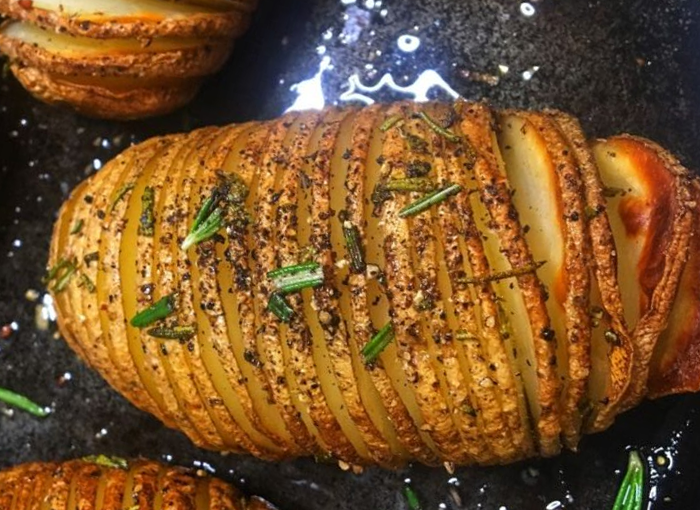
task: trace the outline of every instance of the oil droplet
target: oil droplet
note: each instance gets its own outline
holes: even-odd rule
[[[532,17],[536,12],[536,11],[533,5],[529,2],[522,2],[520,5],[520,11],[523,16],[528,17]]]
[[[540,68],[539,66],[532,66],[531,68],[523,72],[522,75],[523,80],[527,81],[531,80],[534,75]]]
[[[418,37],[410,35],[402,35],[397,39],[397,44],[400,50],[407,53],[412,53],[416,51],[421,45],[421,41]]]

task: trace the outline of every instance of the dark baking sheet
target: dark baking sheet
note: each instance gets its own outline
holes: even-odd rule
[[[41,283],[53,218],[71,187],[131,142],[153,135],[205,125],[274,117],[291,105],[297,96],[289,87],[316,74],[324,55],[334,66],[323,75],[327,103],[335,102],[346,88],[348,77],[357,73],[366,85],[376,82],[383,73],[390,71],[400,85],[411,83],[425,69],[435,69],[452,87],[467,98],[487,98],[501,107],[557,107],[579,116],[591,137],[627,131],[650,137],[680,156],[691,169],[700,167],[700,26],[700,9],[694,1],[546,0],[525,5],[513,0],[314,0],[269,1],[262,4],[252,27],[224,71],[211,81],[188,109],[165,118],[127,124],[90,120],[34,102],[11,78],[0,83],[0,325],[16,325],[9,338],[0,338],[0,386],[14,388],[55,409],[44,421],[0,407],[0,468],[29,460],[70,458],[100,452],[124,456],[143,456],[207,468],[279,504],[282,509],[406,509],[400,488],[409,477],[427,509],[501,509],[610,508],[626,461],[627,446],[642,448],[655,472],[653,509],[693,509],[699,507],[700,396],[683,396],[645,404],[618,419],[612,430],[583,440],[578,454],[568,453],[554,459],[529,461],[507,467],[459,469],[453,476],[440,469],[412,468],[394,474],[371,468],[357,476],[307,459],[278,465],[198,451],[179,433],[165,429],[154,419],[134,409],[77,360],[51,328],[42,332],[35,327],[35,311],[44,294]],[[400,51],[397,42],[401,35],[417,36],[422,44],[413,54]],[[668,469],[655,464],[657,455],[666,455]],[[30,288],[39,292],[39,303],[31,300]],[[378,95],[383,101],[400,96],[387,93]],[[526,81],[522,73],[539,69]]]

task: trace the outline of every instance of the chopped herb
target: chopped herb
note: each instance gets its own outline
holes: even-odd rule
[[[465,402],[462,407],[463,412],[467,415],[472,416],[470,417],[475,417],[477,416],[477,412],[475,408],[469,403]]]
[[[153,187],[147,186],[144,190],[141,199],[142,206],[141,215],[139,221],[138,234],[141,236],[152,237],[154,233],[155,218],[154,217],[154,206],[155,196]]]
[[[383,183],[380,182],[376,184],[371,196],[371,200],[376,209],[386,201],[390,199],[392,195],[385,187]]]
[[[456,339],[459,341],[478,341],[479,337],[477,335],[467,332],[469,331],[463,330],[459,330],[456,334]]]
[[[622,196],[626,195],[627,191],[625,189],[618,187],[604,187],[602,191],[603,196],[608,198],[612,198],[618,196]]]
[[[452,142],[459,142],[462,138],[451,131],[441,126],[431,117],[425,111],[421,111],[418,115],[421,119],[425,121],[430,128],[436,133]]]
[[[282,268],[268,273],[268,276],[272,281],[278,291],[283,294],[290,294],[308,288],[318,287],[324,283],[324,274],[323,270],[319,264],[315,262],[308,263]]]
[[[622,482],[613,506],[613,510],[641,510],[644,505],[644,495],[643,495],[645,480],[645,468],[639,453],[635,451],[630,451],[627,470]]]
[[[343,231],[345,239],[347,252],[350,260],[350,267],[353,273],[358,274],[364,273],[366,269],[366,264],[360,238],[359,232],[357,227],[349,221],[345,221],[343,224]]]
[[[182,249],[185,250],[214,236],[221,228],[226,227],[231,231],[240,231],[248,225],[250,219],[244,208],[245,201],[248,194],[248,188],[242,179],[234,174],[223,174],[221,171],[218,175],[221,183],[213,189],[211,196],[204,200],[196,216],[192,226],[190,232],[182,244]]]
[[[192,338],[196,333],[196,328],[193,326],[174,326],[172,327],[155,327],[147,330],[147,334],[152,337],[162,339],[183,341]]]
[[[428,175],[432,169],[430,162],[419,160],[414,160],[408,164],[406,171],[406,175],[410,178],[417,177],[424,177]]]
[[[121,200],[125,197],[127,193],[133,190],[135,186],[135,183],[127,183],[120,188],[116,193],[111,203],[110,212],[113,212]]]
[[[48,275],[44,278],[44,282],[47,284],[54,282],[53,286],[51,288],[54,292],[59,293],[64,291],[73,276],[77,270],[77,260],[60,259],[56,265],[48,271]]]
[[[408,146],[410,151],[417,153],[428,153],[428,143],[424,139],[419,136],[415,135],[400,128],[400,132],[402,136],[406,142]]]
[[[419,214],[433,206],[440,203],[449,197],[455,195],[461,191],[462,187],[456,184],[452,184],[446,186],[427,195],[403,208],[399,213],[400,218],[405,218]]]
[[[283,296],[276,292],[270,296],[267,308],[270,312],[277,316],[281,321],[286,323],[290,321],[291,317],[293,314],[293,310],[286,301]]]
[[[394,338],[394,332],[391,323],[387,323],[377,334],[373,336],[371,340],[365,345],[361,351],[365,364],[372,364],[376,359],[386,348]]]
[[[494,273],[481,277],[466,277],[457,279],[458,283],[463,283],[469,285],[479,285],[496,281],[499,281],[510,278],[518,277],[533,273],[543,266],[547,261],[540,261],[521,268],[516,268],[511,270]]]
[[[78,283],[78,287],[83,287],[83,286],[87,289],[89,293],[95,293],[96,291],[96,287],[92,280],[84,273],[80,273],[80,275]]]
[[[101,455],[93,455],[84,457],[81,459],[82,461],[98,465],[103,467],[126,470],[130,467],[127,460],[119,457],[108,456],[100,454]]]
[[[615,331],[609,329],[605,331],[604,336],[605,340],[610,344],[614,346],[619,346],[622,344],[618,335]]]
[[[431,179],[422,177],[415,177],[417,178],[393,179],[388,181],[383,185],[385,190],[395,192],[421,192],[425,193],[434,191],[436,187],[434,182]]]
[[[87,267],[88,266],[89,267],[91,263],[99,260],[99,253],[97,252],[93,252],[86,254],[83,259]]]
[[[179,297],[178,293],[173,293],[164,297],[146,309],[141,311],[131,319],[130,324],[134,327],[139,328],[143,328],[167,317],[175,312],[177,307],[177,302]]]
[[[587,218],[589,220],[594,218],[598,216],[599,212],[594,208],[588,205],[586,206],[585,207],[585,214]]]
[[[382,132],[386,132],[403,120],[404,119],[400,116],[393,116],[384,121],[385,122],[381,125],[380,130]]]
[[[82,219],[78,219],[74,224],[69,233],[71,235],[75,235],[80,233],[81,232],[84,225],[84,220]]]
[[[45,417],[50,413],[47,409],[38,405],[24,396],[3,388],[0,388],[0,401],[38,417]]]
[[[421,504],[417,495],[410,485],[404,485],[404,495],[408,505],[409,510],[422,510]]]

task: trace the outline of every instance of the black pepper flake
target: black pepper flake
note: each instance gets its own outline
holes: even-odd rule
[[[259,358],[257,354],[251,350],[245,350],[244,353],[244,359],[249,363],[257,368],[261,368],[262,367],[262,363]]]
[[[555,331],[550,328],[546,327],[541,329],[540,336],[541,338],[548,342],[553,341],[555,337]]]

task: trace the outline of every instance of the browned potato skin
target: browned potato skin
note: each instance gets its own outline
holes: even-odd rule
[[[84,460],[74,460],[61,463],[34,463],[21,465],[0,473],[0,510],[28,510],[38,508],[47,503],[52,510],[68,510],[69,495],[72,490],[75,494],[77,507],[83,510],[93,510],[97,508],[98,491],[104,486],[101,510],[122,510],[127,485],[133,487],[132,497],[133,505],[127,506],[131,510],[160,510],[166,508],[174,510],[275,510],[274,506],[257,496],[247,499],[234,487],[217,479],[200,475],[191,470],[169,466],[146,460],[129,461],[126,469],[107,467]]]
[[[69,105],[78,112],[87,116],[116,120],[129,120],[152,116],[162,115],[175,110],[189,103],[196,94],[199,88],[200,81],[195,79],[171,86],[134,88],[123,90],[116,90],[94,84],[80,84],[58,76],[53,76],[34,67],[24,67],[13,63],[11,70],[20,83],[37,98],[52,105]]]
[[[0,0],[0,12],[12,18],[32,23],[43,28],[71,34],[101,39],[138,37],[143,39],[168,36],[177,37],[204,37],[208,38],[229,37],[238,37],[246,31],[250,22],[250,15],[257,5],[257,0],[241,0],[232,5],[231,9],[213,14],[205,13],[172,19],[164,19],[155,17],[151,19],[139,19],[110,16],[91,16],[87,18],[69,16],[61,13],[31,6],[23,6],[19,0]]]
[[[570,254],[579,250],[588,256],[570,263],[566,271],[586,271],[598,281],[611,328],[618,333],[618,342],[610,346],[605,398],[567,426],[573,406],[584,402],[585,373],[571,376],[578,384],[569,407],[557,405],[560,394],[553,347],[544,336],[535,344],[538,384],[526,397],[539,399],[544,410],[537,423],[514,403],[515,393],[482,392],[489,370],[516,371],[504,358],[489,359],[489,350],[465,341],[466,358],[448,372],[444,365],[457,352],[425,333],[426,321],[437,327],[432,314],[415,307],[416,291],[433,292],[422,275],[448,264],[450,281],[466,272],[484,277],[492,271],[480,240],[487,233],[498,236],[512,267],[531,267],[533,260],[515,204],[511,205],[508,178],[496,175],[498,153],[489,150],[497,132],[494,113],[484,104],[458,103],[453,111],[443,105],[399,104],[362,110],[293,113],[274,121],[221,128],[218,137],[197,132],[172,142],[194,144],[196,150],[175,173],[180,198],[169,213],[155,210],[156,219],[178,234],[165,240],[178,260],[170,269],[139,263],[139,273],[167,279],[168,292],[180,288],[182,304],[171,320],[194,325],[205,310],[217,310],[224,295],[236,295],[246,360],[260,370],[254,378],[226,382],[224,372],[206,372],[218,363],[231,375],[241,367],[229,348],[205,346],[228,341],[226,329],[211,323],[203,333],[176,346],[185,356],[177,366],[177,377],[194,381],[200,393],[182,393],[167,415],[142,397],[148,393],[133,377],[119,376],[116,366],[95,361],[89,350],[105,333],[97,323],[92,334],[69,319],[82,308],[69,297],[81,292],[71,280],[68,295],[55,295],[61,332],[121,393],[171,426],[187,428],[177,420],[178,406],[210,414],[215,426],[204,425],[209,438],[189,436],[204,448],[247,452],[273,460],[327,452],[342,462],[395,467],[417,458],[429,464],[494,464],[534,455],[554,455],[561,444],[575,449],[580,432],[602,431],[622,411],[648,393],[647,375],[651,369],[652,395],[696,389],[698,368],[683,366],[682,353],[695,351],[700,343],[698,320],[686,328],[668,328],[660,344],[668,356],[650,358],[660,334],[666,327],[680,279],[680,307],[700,310],[694,280],[700,265],[697,255],[686,265],[692,234],[690,220],[699,210],[690,197],[698,197],[698,184],[669,154],[650,142],[632,137],[613,138],[619,150],[639,157],[633,169],[642,177],[669,180],[677,195],[670,210],[646,201],[649,214],[659,216],[655,251],[646,258],[650,305],[635,331],[628,333],[622,313],[615,266],[615,243],[607,219],[603,191],[595,163],[575,120],[554,111],[536,121],[550,131],[544,150],[571,151],[573,159],[563,169],[560,183],[578,182],[563,194],[583,226],[570,226]],[[423,136],[433,149],[421,154],[448,181],[467,183],[476,178],[475,193],[464,192],[416,217],[401,219],[397,212],[422,194],[397,194],[381,205],[370,223],[371,202],[364,212],[348,206],[364,246],[379,242],[385,279],[380,300],[367,302],[368,276],[339,281],[334,270],[347,263],[343,248],[329,250],[326,222],[339,221],[333,204],[361,204],[368,192],[358,182],[374,171],[383,178],[404,176],[415,153],[406,142],[406,133]],[[337,369],[345,362],[332,354],[347,341],[352,318],[343,317],[332,300],[348,292],[355,317],[367,316],[371,334],[383,326],[372,319],[383,305],[395,331],[396,372],[389,373],[386,357],[360,370],[369,370],[375,389],[383,393],[371,403],[383,410],[393,429],[372,429],[368,401],[357,401],[357,373]],[[224,261],[216,256],[215,241],[206,241],[184,253],[179,247],[201,203],[210,195],[218,170],[239,175],[250,188],[246,207],[254,222],[244,232],[221,231],[219,251],[231,266],[232,287],[214,280]],[[322,288],[288,296],[295,313],[288,327],[266,310],[271,285],[267,271],[298,262],[308,245],[315,246],[314,260],[324,261],[326,279]],[[120,337],[130,330],[121,303],[124,270],[114,256],[98,267],[111,301],[103,309],[114,313],[108,338],[125,367],[140,350],[132,342],[130,355]],[[85,229],[101,229],[101,254],[129,250],[118,231],[105,230],[105,221],[119,229],[120,218],[140,203],[137,196],[120,202],[104,222],[98,215],[86,218]],[[529,300],[528,324],[538,332],[549,325],[545,291],[535,270],[518,277],[519,292]],[[267,404],[276,410],[287,434],[274,435],[247,400],[244,387],[266,385]],[[448,256],[432,247],[448,242],[436,231],[437,215],[449,205],[465,219],[448,235],[466,245]],[[413,114],[428,110],[440,120],[452,118],[452,129],[475,146],[470,154],[459,142],[435,135]],[[49,267],[63,257],[81,258],[96,247],[54,234]],[[117,169],[111,162],[91,180],[95,203],[109,204],[119,182],[110,176]],[[365,158],[367,165],[348,172],[343,191],[334,190],[335,203],[324,195],[329,182],[354,158]],[[135,161],[127,180],[139,178],[159,138],[130,149]],[[570,364],[585,372],[589,347],[575,330],[570,342]],[[572,282],[572,318],[589,309],[588,283]],[[58,221],[64,230],[77,220],[75,203],[85,200],[85,186],[72,195]],[[370,150],[351,150],[354,137],[341,137],[340,119],[349,130],[375,128],[367,133]],[[473,324],[476,335],[500,334],[501,318],[494,312]],[[467,196],[475,197],[495,220],[482,227],[472,222]],[[469,292],[487,297],[493,286],[484,281],[475,290],[466,285],[460,298],[467,301]],[[464,399],[459,383],[481,398],[470,398],[468,409],[450,407]],[[453,326],[445,324],[442,342],[460,341]],[[404,123],[382,132],[378,126],[398,114]],[[398,451],[387,448],[386,433],[403,445]],[[322,316],[328,310],[337,315],[343,327]],[[147,334],[139,334],[144,350],[153,348]],[[600,213],[590,218],[580,212],[583,205]],[[159,193],[166,186],[161,178],[151,183]],[[473,425],[455,413],[474,414]],[[493,306],[492,298],[472,306]],[[581,180],[569,175],[580,166]],[[160,384],[177,385],[167,376]],[[397,390],[388,400],[389,384]],[[426,259],[417,266],[415,253]],[[324,339],[324,326],[334,335]],[[224,389],[235,381],[236,392]],[[410,398],[398,385],[409,388]]]

